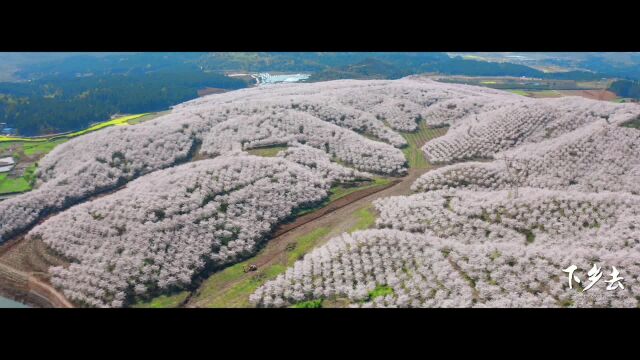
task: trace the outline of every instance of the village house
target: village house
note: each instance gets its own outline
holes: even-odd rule
[[[14,167],[15,163],[13,157],[6,157],[4,158],[0,158],[0,173],[9,172]]]

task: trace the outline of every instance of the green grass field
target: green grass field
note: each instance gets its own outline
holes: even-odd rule
[[[24,177],[14,178],[10,178],[5,174],[0,174],[0,195],[28,191],[32,188],[28,181]]]
[[[248,153],[252,155],[260,156],[265,157],[275,157],[278,153],[280,151],[286,150],[288,146],[276,145],[274,146],[269,146],[252,149],[247,150]]]
[[[384,285],[378,285],[373,291],[369,293],[369,300],[371,300],[381,296],[393,295],[394,293],[393,289],[391,287]]]
[[[131,306],[134,308],[175,308],[179,306],[186,300],[190,293],[188,291],[184,291],[173,295],[165,295],[157,297],[147,302],[140,302]]]
[[[528,92],[523,90],[511,89],[513,90],[506,90],[508,91],[515,94],[523,96],[528,96]]]
[[[288,254],[286,266],[290,266],[294,264],[298,260],[302,258],[305,254],[313,248],[318,240],[325,236],[329,233],[330,229],[325,227],[320,227],[315,229],[307,234],[301,237],[296,240],[296,245]]]
[[[349,229],[349,233],[352,233],[356,231],[363,230],[370,228],[374,225],[376,220],[372,205],[366,207],[362,208],[355,212],[355,216],[357,217],[357,223],[353,227]]]
[[[318,299],[320,300],[313,300],[301,302],[290,306],[290,308],[322,308],[323,299]]]
[[[26,168],[22,177],[14,178],[10,177],[6,174],[0,174],[0,195],[22,192],[28,191],[32,189],[35,179],[35,174],[36,168],[35,163]]]
[[[24,154],[29,156],[46,154],[52,150],[58,145],[69,140],[63,138],[61,139],[53,140],[44,142],[32,143],[24,143],[23,148]]]
[[[425,158],[421,148],[426,142],[443,135],[447,132],[448,128],[444,127],[440,128],[431,128],[423,121],[420,120],[418,130],[414,132],[403,132],[402,134],[407,141],[408,146],[402,149],[410,168],[417,168],[422,169],[431,167]]]
[[[638,118],[631,121],[625,123],[621,126],[637,129],[640,129],[640,118]]]
[[[66,139],[58,139],[56,140],[48,140],[35,142],[29,141],[20,142],[12,141],[0,142],[0,152],[10,151],[10,154],[17,162],[27,166],[22,176],[16,177],[5,174],[0,175],[0,195],[31,191],[35,182],[36,161],[42,156],[49,152],[56,146],[68,140]]]
[[[35,183],[35,173],[37,165],[36,161],[42,156],[49,152],[56,146],[68,140],[66,139],[59,139],[50,141],[38,142],[0,142],[0,152],[10,151],[4,155],[10,154],[17,162],[27,166],[22,176],[18,177],[14,175],[4,174],[0,175],[0,195],[30,191]]]
[[[293,216],[298,217],[317,210],[327,205],[332,202],[357,191],[388,185],[391,181],[391,179],[383,178],[374,178],[373,181],[364,184],[360,186],[348,186],[343,184],[335,185],[329,189],[329,197],[325,198],[325,200],[314,206],[306,208],[301,208],[294,211]]]

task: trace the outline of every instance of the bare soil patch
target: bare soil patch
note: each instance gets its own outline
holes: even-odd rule
[[[618,98],[616,94],[610,91],[606,90],[558,90],[558,92],[565,96],[579,96],[584,97],[590,99],[606,101],[612,101]]]
[[[212,94],[217,94],[226,92],[227,90],[219,88],[217,88],[207,87],[196,91],[198,92],[197,93],[198,97],[201,97]]]
[[[34,307],[60,307],[69,308],[74,306],[65,297],[50,285],[43,274],[38,272],[30,273],[19,270],[5,263],[5,261],[13,262],[10,255],[27,257],[26,262],[30,261],[29,258],[34,258],[40,256],[38,253],[32,254],[24,252],[17,255],[11,251],[4,254],[0,262],[0,293],[8,297]],[[18,249],[13,247],[12,250]],[[19,243],[24,244],[25,242]]]

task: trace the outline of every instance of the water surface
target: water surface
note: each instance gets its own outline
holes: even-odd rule
[[[0,308],[27,308],[28,306],[26,305],[0,296]]]

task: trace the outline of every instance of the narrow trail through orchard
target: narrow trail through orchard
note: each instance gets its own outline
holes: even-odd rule
[[[48,284],[40,280],[36,277],[28,273],[23,272],[0,262],[0,271],[4,273],[11,273],[12,275],[26,280],[28,290],[34,293],[38,296],[45,298],[52,306],[62,308],[74,308],[73,304],[66,299],[61,293]]]
[[[373,193],[358,197],[358,192],[351,194],[345,203],[339,204],[331,204],[315,212],[322,212],[321,216],[316,217],[309,221],[305,221],[270,240],[260,252],[250,259],[251,263],[257,265],[258,269],[265,269],[278,263],[288,256],[287,245],[299,238],[308,234],[317,228],[327,228],[331,230],[326,234],[315,244],[314,248],[320,246],[325,243],[331,238],[349,230],[357,221],[355,214],[357,210],[370,206],[374,200],[383,197],[406,195],[411,192],[411,186],[416,179],[427,171],[433,170],[435,167],[419,169],[409,169],[409,174],[397,180],[389,186]],[[198,295],[202,289],[200,288],[193,292],[185,302],[183,306],[188,307],[208,307],[211,302],[227,293],[251,277],[255,276],[255,272],[249,272],[215,289],[214,293],[210,293],[205,297],[199,298]],[[333,205],[341,205],[337,208],[329,211],[325,209]],[[234,307],[242,304],[225,304],[225,306]]]

